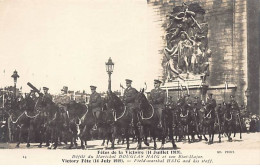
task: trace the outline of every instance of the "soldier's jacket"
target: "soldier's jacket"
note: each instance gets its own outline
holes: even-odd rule
[[[101,109],[101,104],[102,106],[101,101],[102,103],[101,99],[101,95],[99,93],[95,92],[91,94],[90,97],[89,104],[91,108],[92,112],[100,111]]]
[[[48,92],[47,95],[46,93],[43,97],[43,101],[47,104],[46,105],[51,103],[53,98],[52,97]]]
[[[160,88],[156,89],[152,89],[150,95],[150,99],[152,104],[155,105],[164,105],[165,103],[165,91]]]
[[[133,104],[137,95],[138,91],[134,88],[131,87],[127,88],[126,88],[124,92],[123,101],[124,103],[129,104]]]

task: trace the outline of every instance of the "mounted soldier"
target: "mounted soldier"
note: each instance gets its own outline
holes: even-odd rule
[[[126,81],[126,88],[124,92],[123,98],[123,102],[126,107],[128,112],[132,115],[132,119],[131,124],[132,125],[135,127],[138,121],[137,117],[137,113],[135,104],[135,100],[138,92],[136,89],[131,86],[132,82],[132,80],[128,79],[124,80]]]
[[[238,125],[239,126],[240,132],[240,139],[242,139],[242,125],[240,115],[240,109],[238,104],[236,100],[235,101],[235,97],[236,96],[232,95],[230,97],[230,110],[231,114],[234,118],[235,126],[235,132]]]
[[[211,114],[214,115],[215,113],[216,101],[217,100],[213,99],[213,95],[214,94],[210,93],[209,92],[208,97],[206,104],[209,108],[210,111],[211,109]]]
[[[68,87],[64,86],[62,90],[61,88],[61,94],[56,97],[54,101],[59,107],[59,108],[65,110],[63,111],[67,111],[67,107],[66,107],[70,102],[71,101],[70,96],[67,95],[68,91]]]
[[[53,99],[53,98],[50,93],[48,93],[49,88],[45,87],[43,87],[44,94],[43,97],[43,102],[45,106],[47,106],[51,104]]]
[[[91,93],[89,102],[89,106],[90,112],[91,110],[93,114],[95,119],[95,124],[93,128],[93,130],[96,130],[99,123],[100,114],[101,114],[102,103],[101,96],[100,94],[96,92],[96,88],[98,87],[95,86],[90,86],[91,90]]]
[[[151,90],[150,97],[151,104],[153,105],[155,112],[158,116],[159,118],[159,122],[157,126],[158,128],[162,128],[163,116],[164,114],[163,113],[165,102],[165,91],[160,88],[160,85],[162,82],[158,80],[154,80],[154,89]]]

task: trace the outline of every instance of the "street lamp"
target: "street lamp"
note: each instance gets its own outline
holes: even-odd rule
[[[106,62],[106,70],[109,76],[108,83],[108,91],[111,91],[111,75],[113,71],[114,67],[114,63],[112,61],[111,56],[108,60],[108,62]]]
[[[16,87],[17,79],[21,76],[19,76],[17,71],[16,70],[12,73],[14,74],[11,76],[14,80],[14,97],[16,97]]]

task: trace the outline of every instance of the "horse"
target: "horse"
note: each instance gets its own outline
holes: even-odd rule
[[[75,101],[73,101],[68,104],[67,105],[67,112],[66,112],[68,119],[68,124],[66,125],[67,131],[67,135],[71,143],[69,147],[70,150],[73,146],[74,144],[77,148],[77,144],[76,141],[80,132],[80,128],[84,127],[83,126],[83,123],[85,119],[86,115],[84,115],[88,112],[86,104],[78,103]],[[84,145],[82,143],[81,148],[85,149],[84,148]]]
[[[109,110],[107,106],[107,102],[106,102],[104,103],[103,104],[102,113],[100,117],[100,126],[101,134],[103,141],[101,145],[102,146],[104,146],[104,149],[108,148],[108,143],[111,142],[112,142],[112,137],[114,125],[115,119],[113,114],[113,110]]]
[[[129,132],[131,125],[132,119],[133,121],[133,116],[134,114],[129,113],[129,111],[118,96],[114,93],[110,91],[108,94],[107,104],[108,110],[111,110],[113,114],[114,119],[112,131],[112,139],[111,137],[112,143],[111,148],[113,149],[115,148],[114,143],[115,145],[115,139],[117,135],[117,133],[122,133],[124,138],[126,138],[127,145],[126,149],[129,149],[130,146],[129,141]]]
[[[206,105],[202,107],[202,112],[204,113],[203,118],[203,123],[202,121],[203,129],[203,135],[206,141],[208,140],[205,136],[206,132],[208,132],[209,136],[209,141],[208,145],[213,144],[214,136],[214,130],[215,118],[216,120],[215,116],[215,112],[214,109],[212,109],[210,105]]]
[[[168,130],[169,141],[170,140],[172,142],[173,148],[176,148],[174,137],[175,135],[177,138],[178,132],[179,134],[178,129],[179,125],[178,123],[178,119],[177,112],[175,106],[177,106],[172,103],[174,102],[169,102],[166,104],[165,113],[165,117],[166,127]]]
[[[156,108],[151,104],[149,102],[144,94],[144,89],[138,93],[136,101],[138,102],[138,107],[139,111],[138,114],[138,118],[140,119],[142,131],[140,131],[141,135],[144,139],[144,141],[145,145],[149,146],[147,139],[149,132],[154,142],[154,149],[157,149],[156,138],[158,138],[162,141],[160,149],[163,149],[164,147],[166,135],[166,129],[165,114],[165,110],[162,115],[157,112],[159,111],[154,109]],[[177,147],[174,140],[172,133],[170,139],[171,139],[172,143],[174,149]],[[141,144],[141,142],[138,142],[138,147],[140,150]],[[159,122],[160,124],[161,122],[162,127],[158,127]],[[172,128],[171,131],[172,132]]]
[[[234,134],[234,136],[235,138],[236,128],[238,124],[238,123],[236,122],[240,122],[239,124],[241,124],[241,123],[240,120],[240,116],[238,116],[238,111],[234,109],[232,109],[230,104],[225,104],[225,108],[226,106],[224,113],[224,125],[225,131],[228,137],[228,141],[231,142],[232,140],[231,135],[233,131]],[[242,130],[241,125],[240,126],[240,139],[242,139]]]
[[[55,104],[52,100],[47,100],[49,101],[44,100],[43,96],[41,94],[40,96],[37,105],[37,109],[42,113],[39,117],[38,120],[41,121],[40,129],[43,134],[42,135],[40,138],[40,142],[39,147],[43,146],[42,145],[43,140],[43,136],[44,136],[45,142],[46,142],[46,146],[48,146],[48,149],[56,149],[58,145],[58,141],[61,136],[61,132],[60,131],[63,126],[64,122],[63,112],[59,107],[59,106]],[[36,120],[37,122],[37,117]]]
[[[179,138],[178,140],[179,142],[183,140],[186,136],[187,134],[188,138],[188,141],[191,142],[189,135],[190,131],[189,132],[190,118],[190,110],[187,110],[189,109],[184,107],[185,105],[185,100],[184,98],[180,98],[177,102],[176,111],[177,109],[177,115],[179,123]]]
[[[30,115],[35,115],[34,106],[35,108],[35,103],[32,98],[28,97],[24,98],[26,99],[19,97],[21,98],[15,99],[14,99],[6,104],[6,108],[9,115],[9,123],[11,123],[11,125],[8,126],[12,128],[12,124],[15,126],[15,135],[19,137],[17,137],[18,142],[17,142],[16,146],[18,149],[22,140],[22,135],[25,131],[27,134],[27,147],[30,147],[30,141],[33,128],[33,122],[32,118],[34,118]]]
[[[199,109],[195,107],[194,107],[190,109],[191,115],[190,114],[190,119],[191,121],[189,125],[190,129],[189,128],[192,139],[191,139],[194,143],[195,139],[195,135],[196,133],[199,139],[200,142],[202,139],[200,126],[199,119]]]
[[[92,139],[92,135],[91,133],[94,127],[97,123],[96,124],[96,119],[94,115],[90,110],[89,107],[84,105],[83,107],[82,105],[82,112],[85,111],[86,112],[82,114],[80,118],[78,118],[79,124],[78,123],[80,133],[79,133],[78,137],[80,138],[81,143],[81,147],[82,149],[86,149],[87,147],[87,141]],[[84,110],[83,109],[84,107]]]

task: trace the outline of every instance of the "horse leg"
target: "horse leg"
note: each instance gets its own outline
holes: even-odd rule
[[[214,123],[211,127],[211,135],[212,137],[211,142],[213,145],[214,141],[214,133],[215,135],[214,127]]]
[[[58,141],[60,136],[59,130],[60,129],[56,127],[55,129],[54,127],[54,145],[53,149],[56,149],[58,145]]]
[[[144,143],[146,146],[149,146],[148,137],[149,132],[149,128],[145,125],[144,124],[143,129]]]
[[[18,136],[19,134],[18,140],[18,144],[17,142],[16,148],[19,148],[20,142],[21,144],[22,132],[22,127],[24,126],[20,126],[19,129],[19,133]]]
[[[155,151],[157,148],[156,140],[156,136],[153,136],[154,146]]]
[[[129,141],[129,132],[127,131],[129,131],[127,127],[125,130],[125,135],[127,143],[127,148],[125,149],[129,149],[130,146]]]
[[[30,125],[28,129],[27,143],[26,147],[29,148],[30,146],[30,140],[31,132],[33,129],[31,125]]]
[[[139,126],[135,125],[135,136],[137,139],[137,145],[136,149],[141,149],[142,142],[141,139],[142,128],[143,130],[142,126]]]
[[[166,140],[165,132],[164,128],[161,132],[161,136],[160,134],[162,140],[160,149],[164,149],[164,145]]]

